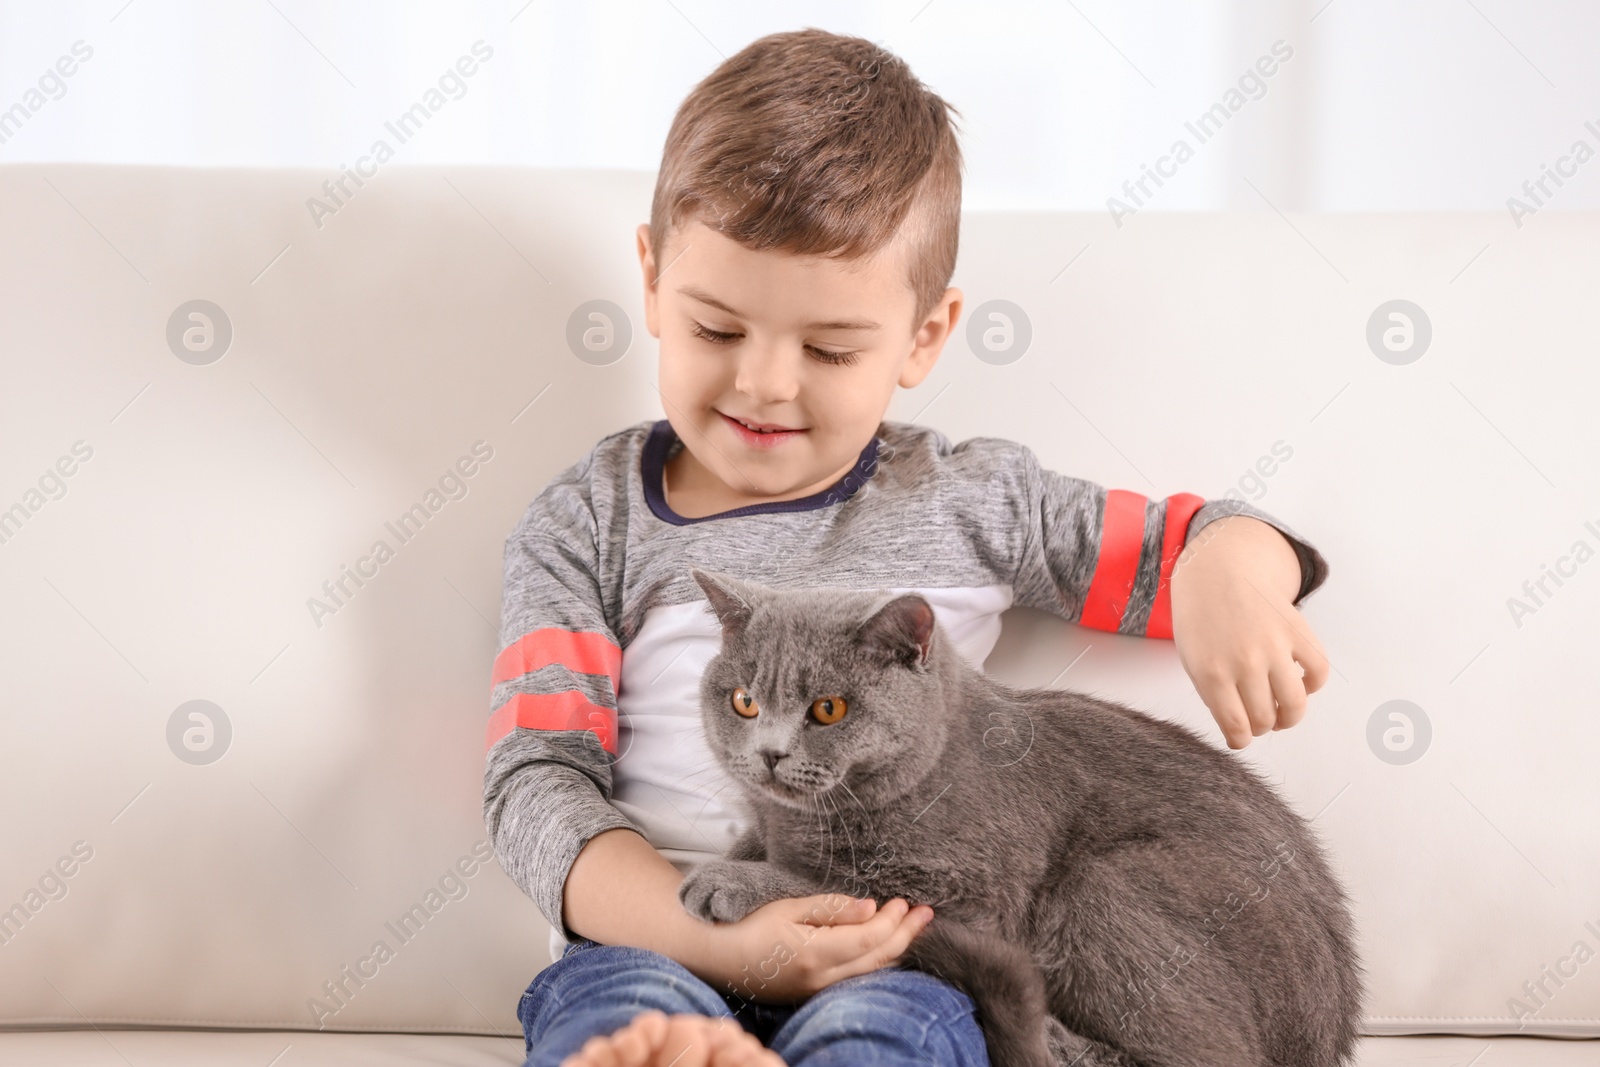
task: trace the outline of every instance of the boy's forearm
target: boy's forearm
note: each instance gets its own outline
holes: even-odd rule
[[[684,876],[635,830],[613,827],[588,840],[570,868],[563,890],[563,919],[572,931],[602,944],[620,944],[653,950],[677,961],[699,975],[707,971],[706,951],[711,941],[707,924],[684,909],[676,894]]]

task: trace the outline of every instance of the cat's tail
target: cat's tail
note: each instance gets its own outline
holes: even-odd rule
[[[895,962],[899,966],[932,974],[966,993],[974,1003],[992,1067],[1050,1067],[1053,1061],[1046,1037],[1047,1000],[1044,979],[1031,955],[1023,948],[993,933],[981,932],[957,920],[937,915]]]

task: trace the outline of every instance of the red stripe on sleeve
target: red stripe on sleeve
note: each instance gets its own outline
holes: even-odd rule
[[[616,735],[616,715],[613,710],[593,704],[579,691],[569,690],[559,693],[542,695],[520,694],[513,697],[492,714],[488,724],[485,753],[492,748],[495,743],[517,727],[558,730],[587,729],[597,734],[603,748],[614,756],[617,752]]]
[[[1118,629],[1131,595],[1143,544],[1147,498],[1131,491],[1112,489],[1106,495],[1098,560],[1079,619],[1081,625],[1114,632]]]
[[[577,673],[610,676],[615,692],[620,679],[621,648],[605,634],[593,632],[575,632],[560,628],[543,628],[529,632],[507,647],[497,656],[493,668],[491,687],[551,664],[562,665]]]
[[[1185,547],[1186,531],[1194,515],[1204,503],[1204,498],[1193,494],[1181,493],[1167,498],[1159,582],[1145,632],[1146,637],[1171,639],[1173,635],[1171,620],[1171,577],[1177,558]]]

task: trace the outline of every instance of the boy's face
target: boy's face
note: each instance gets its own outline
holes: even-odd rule
[[[826,489],[851,469],[883,418],[895,387],[915,388],[931,370],[959,314],[962,293],[953,287],[916,331],[910,323],[915,306],[900,248],[892,244],[870,259],[848,262],[776,251],[751,251],[696,221],[670,236],[658,259],[647,224],[637,229],[648,329],[659,341],[660,389],[666,416],[686,449],[686,482],[712,486],[702,473],[714,475],[730,502],[796,498]],[[800,431],[760,439],[736,424],[735,419]]]

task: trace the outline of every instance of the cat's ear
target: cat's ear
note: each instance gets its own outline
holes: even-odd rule
[[[907,593],[894,598],[882,607],[858,628],[856,638],[860,647],[871,656],[888,665],[898,665],[917,670],[927,669],[935,623],[935,615],[929,602],[917,593]]]
[[[752,600],[751,591],[747,585],[729,576],[691,566],[690,573],[706,594],[727,638],[732,637],[742,631],[752,615]]]

